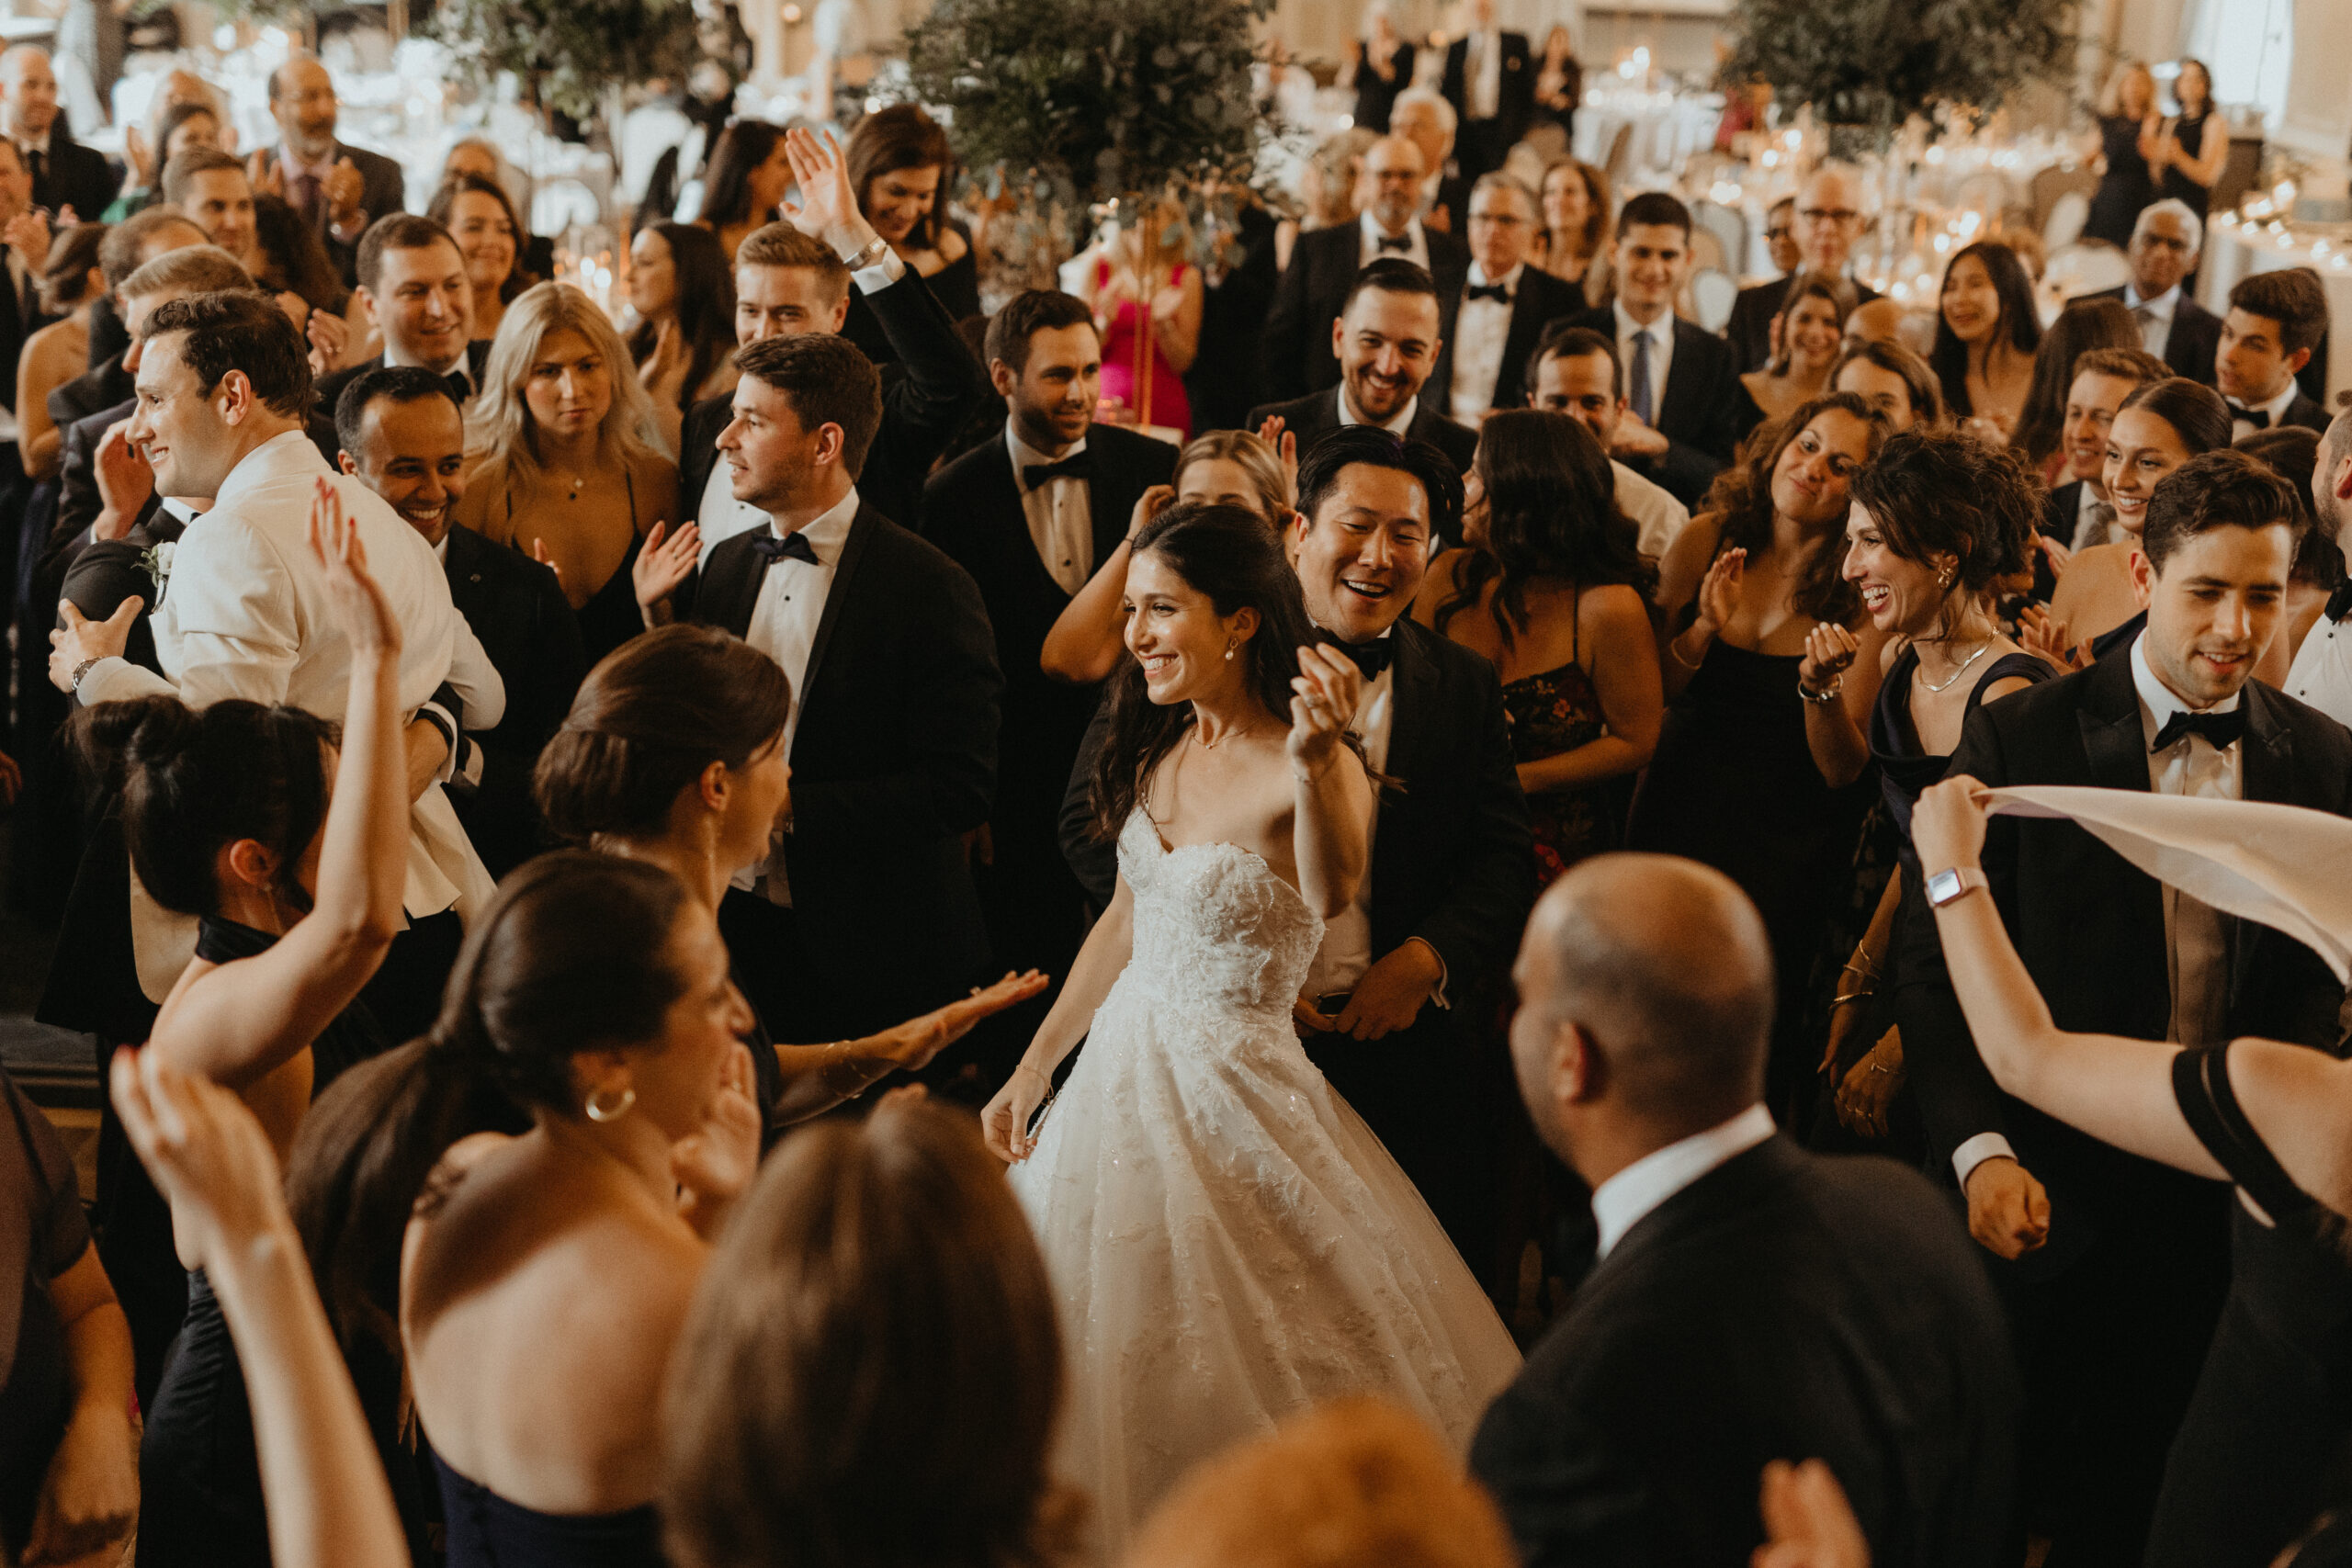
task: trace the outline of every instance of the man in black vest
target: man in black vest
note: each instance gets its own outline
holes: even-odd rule
[[[436,550],[458,609],[472,628],[505,684],[505,713],[496,728],[460,739],[462,753],[449,786],[451,802],[485,866],[497,878],[546,847],[530,792],[538,756],[568,712],[588,666],[577,620],[552,569],[469,529],[451,526],[451,513],[465,487],[465,429],[459,400],[445,377],[417,367],[377,367],[347,381],[334,407],[341,466],[392,506]]]
[[[769,526],[727,538],[694,581],[691,558],[639,580],[651,619],[665,618],[673,589],[681,614],[735,634],[777,660],[791,684],[784,743],[792,772],[792,828],[764,864],[741,872],[718,915],[741,982],[775,1039],[815,1042],[865,1034],[958,997],[989,965],[989,942],[967,858],[967,842],[987,821],[995,792],[1001,676],[979,591],[955,561],[862,500],[856,482],[882,418],[879,375],[846,339],[824,333],[767,338],[739,350],[733,420],[718,436],[733,499],[760,508]]]
[[[1145,490],[1170,481],[1177,450],[1166,442],[1093,421],[1100,383],[1101,344],[1090,307],[1070,294],[1035,289],[1014,297],[991,321],[986,344],[990,374],[1009,412],[1003,434],[942,469],[926,487],[922,535],[962,566],[978,585],[994,634],[997,663],[1005,679],[997,795],[975,874],[999,962],[1015,969],[1040,968],[1058,980],[1074,958],[1086,930],[1086,897],[1059,852],[1057,826],[1067,780],[1099,698],[1096,685],[1070,685],[1046,676],[1039,663],[1046,637],[1072,597],[1128,535]],[[1016,1010],[989,1035],[1023,1045],[1053,998],[1050,993]]]
[[[1761,1096],[1774,1005],[1774,964],[1761,919],[1736,886],[1715,871],[1674,857],[1609,854],[1580,863],[1546,890],[1519,951],[1510,1049],[1525,1104],[1544,1142],[1589,1185],[1601,1258],[1482,1424],[1471,1453],[1472,1473],[1493,1492],[1529,1564],[1746,1563],[1760,1543],[1758,1476],[1770,1460],[1822,1459],[1842,1484],[1875,1561],[1933,1568],[1992,1568],[2000,1560],[2012,1482],[2017,1379],[1997,1303],[1951,1211],[1919,1175],[1882,1159],[1815,1156],[1775,1130]]]

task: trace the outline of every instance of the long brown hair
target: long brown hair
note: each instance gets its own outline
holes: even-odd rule
[[[1049,1559],[1057,1512],[1049,1453],[1065,1381],[1053,1291],[1027,1222],[968,1115],[925,1101],[885,1102],[866,1122],[826,1121],[793,1133],[768,1163],[722,1234],[674,1351],[662,1411],[665,1545],[680,1568],[1017,1568]]]
[[[1698,511],[1720,517],[1715,554],[1736,547],[1746,549],[1753,560],[1773,547],[1775,511],[1770,492],[1772,474],[1782,453],[1821,412],[1834,409],[1848,412],[1864,423],[1868,439],[1866,459],[1876,457],[1889,433],[1884,418],[1857,393],[1832,392],[1806,402],[1778,422],[1766,422],[1744,442],[1732,466],[1715,479]],[[1840,577],[1844,519],[1837,518],[1814,539],[1790,601],[1797,615],[1849,626],[1861,610],[1858,591]],[[1685,616],[1696,615],[1695,597]]]
[[[944,130],[919,104],[889,105],[865,117],[853,132],[844,153],[847,175],[861,212],[868,210],[870,184],[881,175],[911,168],[938,167],[941,175],[933,208],[910,231],[906,243],[916,250],[937,250],[958,172],[954,152]]]

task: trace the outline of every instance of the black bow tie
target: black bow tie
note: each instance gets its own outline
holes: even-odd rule
[[[1377,250],[1382,253],[1393,251],[1401,252],[1410,252],[1410,235],[1398,236],[1381,236],[1377,242]]]
[[[2243,735],[2246,716],[2242,706],[2232,711],[2196,713],[2177,710],[2161,728],[2151,749],[2152,753],[2165,750],[2191,735],[2202,735],[2217,751],[2238,741]]]
[[[447,374],[443,378],[454,398],[462,405],[471,397],[472,389],[469,375],[464,369],[458,369]]]
[[[1357,667],[1367,682],[1376,680],[1393,662],[1395,649],[1394,637],[1380,637],[1360,644],[1348,644],[1326,636],[1320,645],[1348,657]]]
[[[2348,580],[2334,589],[2324,609],[2324,616],[2331,621],[2340,622],[2352,613],[2352,580]]]
[[[1510,301],[1510,292],[1503,284],[1468,286],[1465,290],[1465,300],[1488,299],[1508,305]]]
[[[1057,478],[1089,479],[1091,474],[1091,454],[1081,451],[1057,462],[1026,465],[1023,470],[1023,484],[1027,490],[1034,491]]]
[[[771,566],[781,558],[793,558],[813,566],[820,565],[818,556],[802,533],[796,531],[781,537],[775,536],[772,530],[752,536],[751,547]]]
[[[2232,401],[2228,406],[2233,420],[2249,423],[2257,430],[2267,429],[2271,423],[2271,415],[2267,410],[2253,410]]]

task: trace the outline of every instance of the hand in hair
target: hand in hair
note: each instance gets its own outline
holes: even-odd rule
[[[1760,1505],[1767,1539],[1751,1556],[1751,1568],[1870,1568],[1869,1544],[1834,1472],[1819,1459],[1810,1459],[1793,1465],[1783,1460],[1769,1461],[1762,1473]]]
[[[758,1168],[762,1121],[752,1092],[753,1068],[749,1048],[739,1043],[728,1057],[718,1090],[704,1109],[701,1126],[673,1145],[670,1165],[679,1191],[679,1213],[706,1240],[715,1236],[729,1205],[748,1188]]]
[[[697,561],[700,544],[699,525],[690,522],[671,534],[667,522],[657,521],[647,536],[632,569],[633,588],[643,620],[649,630],[672,619],[671,597],[693,572]]]
[[[845,259],[867,248],[877,236],[860,210],[847,171],[844,154],[829,131],[822,136],[804,127],[786,131],[784,145],[801,198],[799,204],[783,202],[779,209],[783,218],[802,233],[828,243]]]
[[[112,615],[103,622],[89,622],[71,601],[60,601],[60,613],[66,625],[49,632],[52,651],[49,662],[50,679],[58,691],[71,694],[74,691],[74,671],[90,660],[123,655],[130,628],[145,604],[143,599],[134,595],[122,603]]]

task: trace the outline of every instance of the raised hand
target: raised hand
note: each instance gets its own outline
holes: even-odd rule
[[[304,333],[311,346],[311,361],[315,376],[327,374],[341,367],[348,344],[349,332],[348,323],[343,317],[328,310],[311,310],[308,316]]]
[[[1696,624],[1711,636],[1717,633],[1736,615],[1740,603],[1747,553],[1743,547],[1724,550],[1717,556],[1702,581],[1696,597]]]
[[[1027,1159],[1036,1142],[1029,1129],[1039,1109],[1051,1096],[1051,1081],[1042,1070],[1024,1062],[1015,1067],[1011,1077],[983,1111],[981,1120],[984,1141],[990,1151],[1010,1165]]]
[[[670,598],[692,572],[697,561],[700,541],[698,525],[690,522],[671,535],[665,522],[657,522],[649,533],[631,570],[635,596],[649,626],[656,624]]]
[[[1133,510],[1125,538],[1130,544],[1157,513],[1175,498],[1175,490],[1171,485],[1160,484],[1148,487],[1139,497]]]
[[[1340,740],[1352,720],[1361,696],[1362,675],[1354,662],[1340,652],[1316,645],[1302,645],[1297,651],[1301,673],[1292,680],[1291,728],[1285,746],[1295,771],[1306,776],[1319,776],[1336,753]]]
[[[51,224],[41,209],[32,209],[20,213],[0,229],[0,243],[5,243],[37,277],[43,268],[51,242]]]
[[[158,173],[150,144],[142,130],[136,123],[124,127],[124,152],[130,176],[129,183],[135,189],[153,186]]]
[[[1751,1568],[1871,1568],[1868,1541],[1834,1473],[1823,1461],[1811,1458],[1795,1466],[1783,1460],[1769,1461],[1762,1473],[1760,1508],[1767,1539],[1751,1555]]]
[[[284,1200],[277,1159],[258,1121],[234,1092],[204,1078],[175,1070],[153,1051],[118,1048],[109,1069],[112,1098],[127,1136],[170,1205],[178,1258],[190,1269],[206,1268],[275,1234],[299,1250]]]
[[[673,1145],[670,1167],[680,1191],[680,1213],[699,1230],[705,1230],[748,1186],[756,1174],[760,1150],[761,1121],[753,1091],[753,1067],[749,1047],[738,1042],[724,1065],[718,1088],[704,1110],[700,1126]]]
[[[2063,575],[2075,554],[2070,547],[2053,537],[2037,532],[2033,536],[2034,547],[2039,548],[2048,562],[2053,579]]]
[[[1009,972],[990,987],[973,988],[969,996],[885,1031],[877,1037],[885,1055],[899,1067],[912,1072],[926,1066],[944,1049],[964,1036],[981,1021],[1045,991],[1049,977],[1034,968],[1024,973]]]
[[[396,658],[401,647],[401,629],[398,616],[368,570],[356,521],[345,513],[341,493],[326,478],[316,479],[306,530],[311,550],[324,570],[328,589],[355,654]]]
[[[74,693],[73,671],[89,660],[122,655],[130,629],[146,603],[137,595],[126,599],[105,622],[87,620],[71,601],[60,601],[60,613],[66,625],[50,632],[52,652],[48,662],[51,684],[62,693]]]
[[[1860,646],[1857,637],[1842,626],[1826,622],[1818,624],[1807,634],[1805,652],[1800,662],[1799,682],[1818,694],[1830,681],[1841,677],[1855,660]]]
[[[154,476],[141,451],[129,439],[129,419],[109,424],[94,452],[94,473],[101,502],[101,513],[92,525],[94,540],[117,540],[127,535],[153,491]]]
[[[341,228],[360,214],[365,182],[350,158],[346,157],[338,161],[322,182],[322,197],[327,207],[330,224]]]
[[[787,201],[780,205],[782,217],[803,233],[825,242],[842,254],[854,255],[869,245],[876,235],[859,209],[842,151],[829,131],[822,136],[806,128],[797,128],[786,133],[785,148],[801,198],[797,205]]]
[[[282,167],[266,149],[255,151],[248,160],[247,169],[248,182],[254,195],[269,195],[284,199],[286,196],[285,179]]]
[[[2019,615],[2018,641],[2022,649],[2043,659],[2063,672],[2087,668],[2092,661],[2090,639],[2085,639],[2077,645],[2070,645],[2067,623],[2054,619],[2042,606],[2027,605]]]

